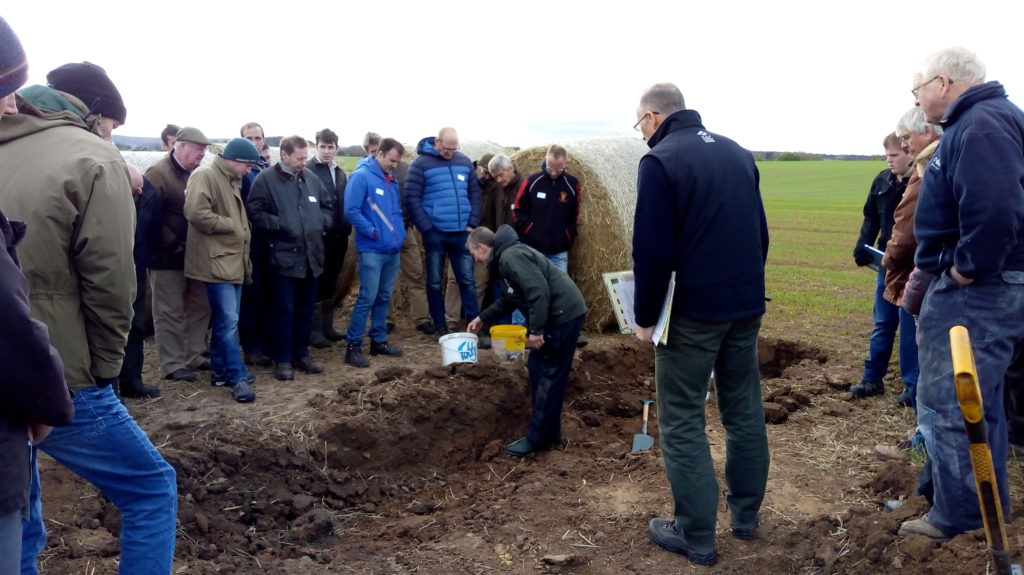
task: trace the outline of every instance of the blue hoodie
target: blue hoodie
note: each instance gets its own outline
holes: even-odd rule
[[[918,268],[937,275],[954,265],[964,277],[979,280],[997,278],[1001,271],[1024,271],[1024,112],[1008,100],[1003,85],[993,81],[971,87],[951,104],[941,122],[945,132],[924,173],[914,223],[918,245],[914,261]]]
[[[349,179],[345,192],[345,215],[355,231],[355,241],[357,251],[390,254],[400,252],[406,233],[404,225],[398,188],[398,184],[393,175],[384,173],[375,157],[369,156],[360,161]]]
[[[435,137],[421,139],[417,147],[418,156],[410,165],[405,185],[406,190],[405,205],[416,228],[425,233],[435,228],[443,232],[462,232],[468,227],[478,227],[480,219],[480,190],[472,160],[460,152],[456,152],[451,160],[445,160],[434,147]]]

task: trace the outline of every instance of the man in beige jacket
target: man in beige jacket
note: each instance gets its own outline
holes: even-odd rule
[[[229,142],[213,163],[199,168],[189,178],[183,213],[189,222],[185,254],[184,275],[189,279],[204,283],[212,315],[212,333],[210,345],[211,383],[215,386],[230,385],[234,399],[242,403],[254,401],[255,397],[251,384],[254,379],[248,374],[242,361],[238,335],[238,323],[242,283],[251,283],[252,273],[250,254],[251,230],[240,192],[242,178],[260,159],[259,153],[249,139],[235,138]]]

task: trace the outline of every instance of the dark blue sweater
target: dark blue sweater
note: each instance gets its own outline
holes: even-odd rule
[[[637,201],[634,224],[633,253],[636,288],[634,310],[637,324],[642,327],[652,327],[657,321],[672,271],[677,271],[673,310],[702,321],[720,322],[757,316],[764,313],[764,265],[768,248],[768,231],[759,189],[759,174],[751,154],[730,139],[705,131],[697,111],[685,110],[669,115],[648,142],[652,149],[640,161],[637,185]]]
[[[916,266],[933,274],[939,274],[955,264],[958,272],[969,279],[981,280],[994,277],[1006,270],[1024,271],[1024,121],[1024,111],[1008,101],[1002,85],[993,81],[970,88],[951,104],[941,122],[945,130],[940,143],[925,171],[915,216],[915,233],[918,243],[915,259]]]

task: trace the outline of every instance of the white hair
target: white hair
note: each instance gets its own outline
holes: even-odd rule
[[[497,171],[509,169],[512,165],[510,158],[506,155],[502,154],[498,154],[491,159],[488,163],[487,168],[491,173],[495,173]]]
[[[936,136],[941,136],[943,131],[940,125],[928,123],[925,117],[923,110],[919,107],[915,106],[907,111],[901,118],[898,123],[896,132],[899,133],[904,130],[908,132],[919,134],[925,134],[925,129],[928,125]]]
[[[952,47],[935,52],[926,58],[921,74],[921,81],[924,82],[937,76],[942,75],[946,76],[952,80],[965,82],[969,85],[976,85],[985,82],[986,68],[974,52],[961,47]]]

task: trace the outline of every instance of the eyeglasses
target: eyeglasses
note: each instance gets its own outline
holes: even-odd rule
[[[450,147],[444,146],[442,145],[439,149],[439,151],[449,153],[454,153],[458,151],[460,147],[457,145],[454,147]]]
[[[940,75],[936,75],[936,76],[918,85],[911,90],[912,95],[917,98],[920,90],[925,86],[930,83],[940,78]]]
[[[652,111],[648,111],[641,117],[633,127],[633,129],[637,131],[641,131],[640,127],[644,120],[650,115],[660,115],[659,112]]]

